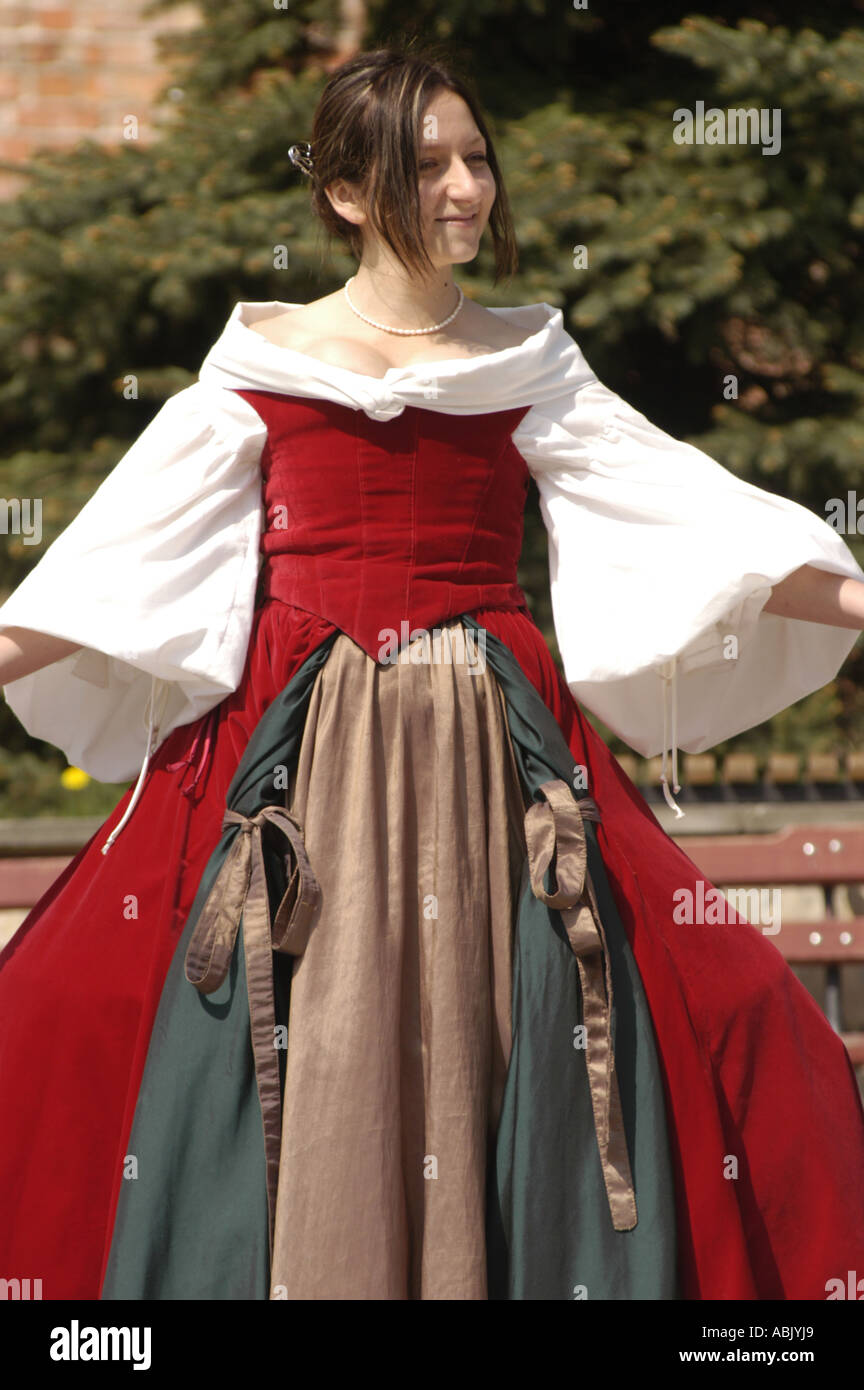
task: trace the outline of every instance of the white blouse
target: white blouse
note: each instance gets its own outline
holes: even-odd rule
[[[856,632],[763,613],[772,585],[803,564],[862,580],[864,573],[840,535],[815,513],[740,480],[703,452],[666,434],[598,381],[563,322],[561,311],[545,303],[492,311],[531,333],[520,345],[477,356],[388,369],[377,379],[271,343],[249,325],[299,305],[238,302],[193,385],[170,398],[69,525],[0,608],[0,628],[25,627],[80,643],[83,649],[3,687],[8,704],[30,734],[59,746],[69,761],[99,780],[124,781],[140,770],[135,793],[113,840],[134,808],[154,749],[177,727],[194,721],[236,689],[243,673],[253,618],[263,512],[260,461],[266,430],[258,414],[231,388],[262,389],[337,401],[387,421],[411,405],[452,414],[476,414],[530,405],[512,437],[538,485],[548,535],[553,622],[567,682],[575,697],[643,756],[663,753],[666,796],[665,751],[672,748],[675,790],[677,746],[695,753],[760,722],[831,680],[855,643]]]

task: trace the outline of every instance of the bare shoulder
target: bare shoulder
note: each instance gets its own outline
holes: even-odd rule
[[[250,325],[253,330],[280,346],[302,347],[313,337],[332,329],[336,320],[336,304],[341,292],[335,292],[308,304],[291,308]]]
[[[466,298],[462,312],[465,317],[464,330],[471,333],[479,343],[492,350],[521,345],[535,330],[517,324],[507,318],[505,313],[498,313]]]

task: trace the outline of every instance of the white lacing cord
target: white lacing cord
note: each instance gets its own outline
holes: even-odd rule
[[[168,683],[160,680],[154,674],[151,679],[151,689],[142,715],[147,731],[147,744],[144,760],[132,796],[124,814],[101,848],[101,853],[106,854],[130,818],[140,796],[148,771],[150,759],[158,741],[159,725],[168,691]],[[155,698],[157,684],[162,686],[158,720],[156,716],[156,702]]]
[[[677,658],[673,656],[666,664],[666,668],[660,673],[663,683],[663,743],[661,773],[661,783],[665,800],[678,818],[683,818],[684,814],[670,792],[667,773],[667,750],[671,747],[672,780],[674,792],[679,793],[681,789],[678,781],[677,740]],[[671,741],[668,730],[668,712],[667,707],[671,684],[672,705],[671,728]]]

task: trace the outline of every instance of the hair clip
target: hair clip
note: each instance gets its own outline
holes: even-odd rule
[[[288,153],[293,164],[309,177],[313,171],[313,163],[311,146],[307,141],[290,146]]]

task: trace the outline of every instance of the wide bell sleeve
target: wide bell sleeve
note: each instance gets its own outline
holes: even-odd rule
[[[239,686],[253,620],[262,518],[260,459],[266,430],[259,416],[237,393],[198,382],[170,398],[36,565],[0,607],[0,628],[23,627],[79,643],[83,649],[2,687],[7,702],[28,732],[61,748],[70,763],[106,782],[133,778],[156,745],[177,726],[193,722]]]
[[[696,753],[765,720],[833,679],[857,639],[852,630],[765,613],[772,587],[803,564],[860,580],[864,573],[843,539],[820,517],[800,505],[741,480],[701,450],[667,434],[603,384],[587,368],[582,384],[531,408],[512,437],[537,483],[548,542],[553,621],[566,679],[572,694],[642,756],[663,755],[663,788],[668,802],[682,814],[669,795],[665,755],[672,748],[672,779],[677,791],[677,747]]]

